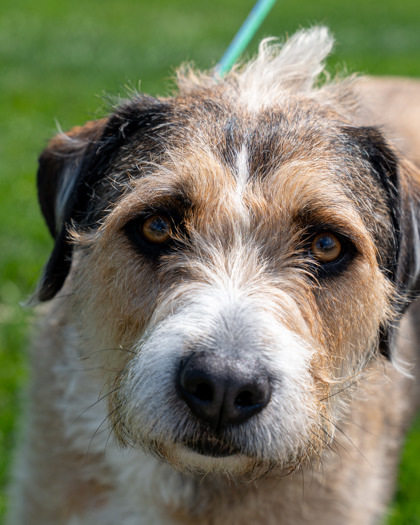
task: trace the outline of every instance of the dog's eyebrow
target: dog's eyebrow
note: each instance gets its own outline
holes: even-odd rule
[[[103,224],[108,223],[108,219],[112,221],[115,214],[118,218],[118,222],[125,224],[131,221],[135,217],[149,213],[158,212],[163,212],[175,217],[180,221],[193,207],[193,202],[187,191],[181,185],[177,185],[171,188],[168,188],[152,195],[142,196],[136,194],[132,194],[122,200],[105,220]]]
[[[343,213],[338,209],[336,213],[332,212],[325,208],[324,212],[321,206],[313,209],[307,208],[300,210],[294,215],[294,222],[298,224],[302,229],[307,231],[316,230],[330,230],[340,234],[350,239],[362,252],[366,251],[366,245],[369,244],[372,249],[374,249],[372,240],[367,230],[360,221],[357,225],[354,220],[355,216],[348,210],[342,210],[349,213]]]
[[[188,210],[192,208],[193,204],[191,199],[188,195],[182,188],[178,188],[178,189],[169,193],[158,195],[154,198],[146,202],[142,202],[142,208],[145,210],[167,211],[169,213],[175,213],[181,215]]]

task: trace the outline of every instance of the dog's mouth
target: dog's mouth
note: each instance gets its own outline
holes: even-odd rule
[[[188,441],[183,444],[191,450],[201,455],[206,456],[217,458],[232,456],[240,453],[239,449],[231,445],[224,442],[217,438],[201,438],[201,439],[192,441]]]

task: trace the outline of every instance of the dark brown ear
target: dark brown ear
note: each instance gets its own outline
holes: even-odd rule
[[[140,95],[133,99],[122,103],[109,118],[89,122],[82,127],[77,127],[66,133],[62,133],[53,138],[39,159],[38,180],[38,194],[41,207],[49,229],[55,241],[54,248],[37,289],[34,300],[45,301],[52,299],[61,288],[70,270],[73,246],[68,237],[69,230],[73,225],[87,228],[96,227],[90,213],[94,196],[99,184],[107,174],[116,153],[123,144],[133,136],[144,145],[141,151],[156,150],[159,141],[151,137],[155,128],[159,130],[159,138],[165,134],[162,130],[169,119],[169,103],[144,95]]]
[[[379,130],[371,127],[353,128],[352,135],[358,144],[359,150],[364,158],[369,162],[373,175],[384,190],[391,219],[394,238],[392,252],[383,258],[387,265],[384,269],[390,279],[394,282],[397,293],[397,298],[393,308],[399,319],[410,304],[420,294],[420,172],[414,165],[404,159],[388,144]],[[394,326],[384,327],[381,337],[381,351],[387,358],[392,358],[396,330]]]
[[[66,205],[77,181],[77,175],[85,155],[100,139],[108,119],[87,122],[84,126],[75,127],[68,132],[59,134],[52,139],[39,158],[39,167],[37,175],[37,184],[39,203],[51,234],[55,238],[59,233]]]
[[[389,213],[392,223],[393,237],[393,251],[383,258],[386,263],[387,274],[394,283],[398,294],[398,303],[395,307],[397,313],[402,315],[408,306],[420,294],[420,172],[412,163],[402,158],[398,154],[385,140],[380,132],[374,128],[362,128],[365,134],[360,143],[363,155],[371,164],[374,175],[385,191]]]
[[[394,307],[398,320],[404,314],[408,307],[420,294],[420,172],[414,165],[407,161],[401,160],[398,165],[398,194],[399,204],[397,222],[397,249],[395,271],[393,277],[397,293],[397,297]],[[388,358],[395,361],[396,357],[394,351],[398,323],[396,322],[391,326],[386,327],[383,332],[381,342],[381,352]]]
[[[38,197],[42,211],[51,234],[55,241],[54,249],[45,268],[36,293],[38,300],[43,301],[51,299],[61,287],[70,269],[72,248],[67,239],[69,222],[73,215],[73,210],[77,206],[78,188],[83,178],[82,174],[88,157],[95,151],[106,126],[108,118],[95,121],[91,121],[80,127],[76,127],[66,133],[61,133],[52,139],[40,157],[37,178]]]
[[[399,183],[400,207],[398,221],[399,233],[399,248],[395,279],[399,293],[403,300],[403,311],[420,293],[420,170],[410,162],[403,160],[399,162]]]

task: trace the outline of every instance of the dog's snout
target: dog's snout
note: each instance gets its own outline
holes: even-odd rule
[[[268,405],[271,395],[271,387],[267,373],[253,363],[243,360],[238,363],[230,362],[204,354],[194,354],[187,359],[181,362],[178,374],[177,385],[179,394],[188,406],[194,415],[210,424],[213,429],[218,429],[231,425],[236,425],[244,422],[254,415],[262,411]]]

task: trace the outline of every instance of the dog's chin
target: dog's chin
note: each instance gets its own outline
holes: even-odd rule
[[[218,458],[234,456],[240,454],[240,450],[229,445],[218,439],[210,438],[209,439],[205,439],[188,441],[183,443],[185,447],[198,454],[208,457]]]
[[[207,444],[199,444],[176,444],[166,448],[165,453],[165,458],[172,466],[178,470],[192,474],[203,475],[212,473],[233,476],[243,475],[252,470],[255,461],[238,451],[226,447]]]

